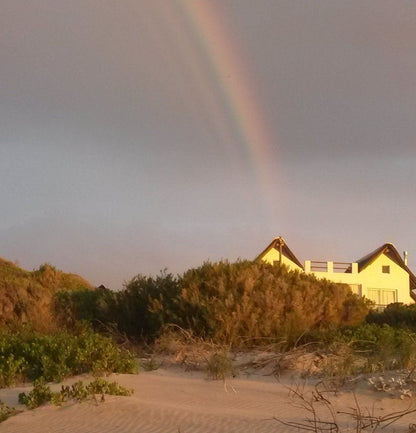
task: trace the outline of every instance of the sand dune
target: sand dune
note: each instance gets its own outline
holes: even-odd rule
[[[241,378],[228,380],[224,383],[220,381],[205,380],[201,373],[187,373],[161,369],[153,372],[145,372],[138,375],[114,375],[109,378],[135,390],[132,397],[107,396],[104,403],[87,402],[66,404],[62,407],[46,406],[14,416],[0,425],[0,432],[9,433],[163,433],[219,433],[248,432],[259,433],[296,431],[278,423],[274,418],[301,422],[306,416],[305,411],[296,407],[289,397],[288,386],[294,383],[287,377],[280,382],[273,378],[255,377],[248,379]],[[357,394],[362,408],[378,407],[380,414],[408,408],[410,400],[403,401],[386,397],[382,394],[367,391]],[[330,399],[339,410],[354,406],[353,394],[346,392],[339,395],[331,395]],[[23,388],[0,390],[0,399],[17,407],[17,395]],[[416,422],[416,413],[406,417],[394,424],[395,432],[408,432],[409,422]],[[310,391],[313,386],[305,386],[304,393]],[[74,378],[64,382],[71,383],[80,378]],[[54,389],[59,389],[59,385],[53,385]]]

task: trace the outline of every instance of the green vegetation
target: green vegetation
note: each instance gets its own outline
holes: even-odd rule
[[[56,313],[62,324],[71,326],[78,320],[87,320],[98,329],[104,325],[116,324],[118,331],[135,339],[153,340],[161,334],[167,325],[175,324],[197,336],[217,343],[234,347],[255,345],[284,340],[289,348],[305,332],[315,329],[331,329],[339,326],[354,325],[363,321],[369,309],[368,302],[352,294],[347,286],[317,279],[313,276],[290,271],[260,262],[240,261],[233,263],[225,262],[207,263],[196,269],[192,269],[177,277],[163,272],[157,277],[137,276],[128,283],[123,290],[117,293],[104,289],[93,291],[64,292],[57,294]]]
[[[0,399],[0,423],[4,421],[10,417],[17,414],[19,411],[14,408],[8,406],[3,402]]]
[[[302,336],[298,344],[307,344],[310,351],[317,350],[327,355],[324,362],[321,373],[328,377],[345,377],[361,373],[372,373],[395,369],[404,369],[413,370],[416,366],[416,334],[402,328],[387,325],[365,324],[354,327],[347,327],[330,330],[310,332]]]
[[[19,393],[19,403],[24,404],[27,408],[32,409],[36,408],[48,402],[59,406],[68,401],[73,400],[80,402],[84,401],[89,398],[95,398],[95,395],[101,395],[103,400],[105,395],[130,396],[134,391],[121,386],[115,382],[109,382],[101,378],[97,378],[86,386],[82,381],[78,381],[70,386],[62,385],[60,392],[53,393],[48,385],[42,379],[34,382],[34,387],[28,394],[24,393]]]
[[[66,331],[61,331],[47,335],[25,328],[19,328],[12,330],[5,329],[0,332],[0,387],[9,386],[24,380],[34,380],[42,378],[48,381],[59,381],[68,376],[89,372],[97,373],[114,372],[130,373],[135,371],[136,365],[132,355],[128,352],[117,347],[112,340],[94,332],[87,328],[77,334],[72,334]]]
[[[384,370],[406,368],[411,369],[416,366],[416,334],[412,333],[400,328],[394,328],[387,325],[379,326],[372,324],[368,324],[352,329],[347,329],[340,332],[340,339],[343,340],[358,353],[364,354],[368,361],[368,371],[380,369],[386,369]]]
[[[103,287],[92,290],[88,283],[79,277],[59,271],[47,264],[32,272],[27,272],[8,262],[0,261],[0,307],[6,312],[0,321],[0,388],[21,382],[35,380],[33,391],[20,395],[20,401],[31,408],[50,401],[58,405],[70,400],[82,401],[98,394],[129,395],[130,391],[99,378],[85,386],[82,382],[63,387],[59,393],[52,393],[46,382],[59,381],[69,376],[90,372],[97,374],[112,372],[130,373],[136,371],[136,362],[130,353],[116,345],[113,339],[103,336],[104,332],[120,339],[154,344],[155,350],[178,350],[184,353],[183,362],[185,366],[204,365],[210,378],[224,379],[235,374],[229,351],[264,346],[267,350],[284,351],[303,346],[321,357],[321,371],[330,377],[342,377],[360,372],[378,372],[390,369],[416,369],[416,307],[394,304],[380,312],[370,311],[371,303],[353,294],[347,286],[317,279],[313,276],[258,262],[247,261],[208,263],[177,276],[164,272],[155,277],[139,275],[126,284],[123,290],[115,292]],[[142,364],[149,370],[157,367],[157,362],[152,358]],[[7,407],[0,405],[0,419],[9,413]]]
[[[18,397],[19,403],[23,404],[30,409],[34,409],[50,401],[52,396],[52,393],[49,386],[45,382],[42,378],[34,382],[33,390],[28,393],[29,394],[24,393],[20,393]]]
[[[368,323],[374,323],[380,325],[386,324],[391,326],[396,327],[406,328],[416,333],[416,304],[406,305],[398,303],[393,303],[386,307],[383,311],[379,311],[375,310],[369,313],[366,319]]]

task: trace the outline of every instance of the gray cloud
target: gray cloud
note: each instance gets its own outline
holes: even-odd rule
[[[0,30],[0,254],[32,269],[47,260],[66,270],[79,272],[94,282],[120,287],[122,281],[139,272],[156,272],[165,266],[177,273],[206,259],[253,257],[277,234],[285,235],[300,257],[354,259],[389,240],[415,257],[413,220],[415,215],[415,136],[416,4],[411,1],[383,0],[376,3],[359,1],[228,0],[211,2],[227,27],[232,47],[244,66],[242,73],[248,78],[276,149],[265,162],[274,172],[267,180],[271,193],[263,193],[242,140],[211,63],[179,3],[156,0],[97,1],[85,0],[27,2],[22,0],[2,0]],[[233,81],[235,71],[222,71]],[[265,166],[255,167],[261,174]]]

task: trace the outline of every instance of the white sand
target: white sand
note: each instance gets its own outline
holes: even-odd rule
[[[305,411],[295,406],[289,395],[288,386],[293,386],[287,377],[280,382],[273,378],[256,377],[248,379],[230,379],[225,382],[206,380],[201,373],[186,373],[173,369],[160,369],[152,372],[144,372],[138,375],[113,375],[107,380],[116,380],[120,385],[135,389],[132,397],[106,396],[105,402],[99,404],[92,401],[81,403],[69,403],[61,407],[47,405],[31,411],[27,410],[0,424],[0,432],[9,433],[117,433],[178,433],[287,432],[298,431],[279,424],[274,417],[287,421],[303,422],[307,415]],[[387,397],[381,393],[363,391],[356,396],[362,408],[378,408],[377,414],[386,414],[409,407],[411,400],[404,401]],[[345,410],[355,406],[353,395],[347,391],[339,395],[328,395],[335,408]],[[31,387],[0,390],[0,399],[10,405],[22,408],[17,402],[18,393],[23,390],[27,392]],[[408,432],[409,423],[416,422],[416,412],[394,424],[394,432]],[[69,384],[79,379],[87,381],[85,377],[71,379],[63,383]],[[391,429],[383,429],[382,432],[393,431],[393,425]],[[57,390],[61,387],[54,384],[53,389]],[[306,386],[305,393],[313,388]]]

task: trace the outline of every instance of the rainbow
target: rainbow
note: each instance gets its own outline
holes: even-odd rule
[[[204,92],[203,98],[214,121],[216,130],[231,159],[238,161],[243,153],[243,158],[249,166],[257,180],[262,198],[264,216],[269,215],[275,219],[274,209],[278,200],[277,179],[282,177],[280,173],[277,177],[278,167],[272,165],[277,163],[274,139],[266,122],[267,117],[262,110],[262,106],[248,76],[237,46],[229,32],[227,24],[217,2],[212,0],[178,0],[184,16],[185,23],[195,37],[198,52],[202,52],[207,66],[216,78],[221,100],[213,95],[202,77],[201,68],[195,64],[196,60],[188,52],[183,54],[184,59],[194,68],[194,77],[200,81],[198,90]],[[182,33],[181,40],[187,39]],[[176,29],[178,33],[184,30]]]

